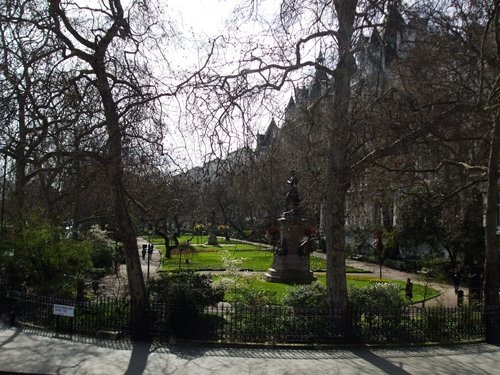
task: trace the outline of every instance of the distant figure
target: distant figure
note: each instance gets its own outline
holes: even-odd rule
[[[459,286],[461,279],[460,271],[457,269],[456,269],[452,277],[453,281],[454,288],[455,290],[455,294],[458,294],[459,288]]]
[[[145,256],[147,251],[146,249],[147,245],[145,244],[143,244],[142,249],[142,256],[143,260],[145,260]]]
[[[407,281],[405,289],[406,294],[406,298],[411,301],[412,301],[413,297],[413,285],[410,278],[408,278]]]

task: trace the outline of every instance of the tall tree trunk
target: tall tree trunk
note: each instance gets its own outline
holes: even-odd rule
[[[135,232],[128,210],[127,201],[122,179],[123,172],[122,157],[122,136],[119,121],[118,111],[107,78],[105,66],[103,59],[92,64],[97,76],[97,86],[103,103],[108,137],[108,147],[105,167],[110,189],[112,203],[118,224],[124,248],[132,310],[132,317],[133,332],[135,337],[141,336],[145,332],[143,324],[147,319],[144,315],[146,303],[146,292]]]
[[[490,152],[488,170],[488,182],[486,204],[485,243],[486,249],[484,271],[484,301],[486,312],[485,320],[486,322],[486,337],[488,342],[500,342],[500,324],[498,316],[495,311],[488,311],[493,307],[497,307],[499,303],[498,290],[499,292],[499,276],[497,240],[496,232],[498,216],[498,204],[497,199],[499,174],[498,169],[500,146],[500,122],[497,114],[494,123],[490,146]]]
[[[486,251],[484,269],[484,302],[486,314],[486,338],[488,342],[500,342],[500,320],[496,311],[487,311],[493,308],[498,308],[499,300],[499,276],[497,234],[496,234],[498,218],[498,188],[500,152],[500,108],[498,105],[498,69],[496,69],[497,79],[488,99],[488,107],[492,109],[492,120],[493,128],[491,132],[491,136],[490,151],[488,169],[488,179],[486,205],[485,244]],[[500,45],[499,32],[500,22],[498,9],[500,1],[495,0],[492,16],[494,35],[495,35],[496,55],[500,58]]]
[[[126,196],[122,178],[123,172],[122,137],[119,113],[113,92],[108,80],[107,61],[110,56],[106,56],[113,39],[119,36],[125,37],[130,30],[121,4],[120,0],[112,0],[106,2],[110,12],[106,13],[112,22],[106,30],[98,28],[95,35],[100,34],[92,40],[87,40],[84,35],[78,33],[72,22],[78,22],[78,14],[69,16],[59,0],[48,0],[50,14],[54,21],[49,27],[68,48],[74,56],[86,62],[92,67],[92,71],[87,73],[96,76],[95,86],[99,93],[103,107],[106,121],[106,129],[108,137],[106,155],[104,155],[104,164],[109,185],[111,199],[124,248],[132,309],[131,314],[133,334],[137,337],[144,333],[143,325],[147,320],[144,315],[146,304],[146,292],[134,228],[128,210]],[[78,41],[85,46],[85,51],[76,48],[73,39]],[[63,25],[65,32],[61,31]]]
[[[492,134],[488,170],[488,179],[486,205],[485,246],[486,244],[485,271],[484,289],[485,295],[485,302],[486,306],[498,304],[499,300],[498,295],[499,282],[498,271],[497,238],[496,234],[498,209],[497,208],[498,180],[499,176],[498,169],[500,146],[500,122],[497,118]]]
[[[27,135],[26,124],[26,112],[25,99],[24,95],[19,95],[18,100],[18,107],[19,115],[18,113],[19,136],[15,149],[15,188],[14,192],[15,198],[15,210],[14,215],[16,220],[21,223],[24,221],[23,219],[25,203],[26,179],[26,168],[27,164],[26,159],[26,139]]]
[[[328,186],[326,200],[326,212],[325,216],[326,224],[327,280],[328,302],[331,307],[337,308],[345,313],[347,309],[347,290],[345,272],[345,226],[346,198],[347,190],[350,184],[350,172],[348,167],[347,150],[347,144],[349,125],[349,115],[351,84],[354,66],[354,61],[351,42],[353,34],[353,29],[357,0],[338,0],[334,2],[339,24],[337,39],[339,48],[339,59],[336,69],[334,88],[333,108],[331,108],[332,118],[330,129],[329,150],[327,165],[327,180]]]

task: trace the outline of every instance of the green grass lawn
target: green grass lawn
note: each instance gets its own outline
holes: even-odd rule
[[[223,261],[231,258],[232,267],[239,270],[265,271],[272,265],[273,253],[269,246],[262,244],[256,244],[243,242],[236,240],[231,240],[227,241],[223,238],[219,237],[219,246],[206,246],[207,236],[196,236],[192,238],[186,235],[179,237],[180,244],[185,243],[191,238],[190,245],[197,251],[174,251],[172,255],[171,259],[164,259],[162,270],[166,271],[182,269],[185,270],[227,270],[228,266]],[[310,267],[312,271],[323,272],[326,270],[326,260],[311,256],[310,259]],[[158,237],[152,237],[151,242],[155,244],[155,248],[164,251],[165,247],[162,239]],[[346,267],[346,273],[365,272],[365,271],[351,267]]]
[[[190,242],[194,250],[188,251],[174,252],[171,259],[164,259],[162,271],[179,270],[224,270],[228,268],[235,270],[248,270],[258,272],[264,272],[272,265],[273,251],[263,244],[252,244],[234,240],[227,241],[219,237],[219,246],[206,246],[207,236],[195,236]],[[284,295],[295,286],[290,284],[265,282],[264,276],[260,274],[249,277],[247,281],[254,289],[268,291],[274,294],[274,303],[280,303]],[[375,277],[347,275],[347,285],[361,288],[382,280]],[[310,269],[317,272],[324,272],[326,268],[326,260],[310,256]],[[423,301],[425,286],[420,284],[414,284],[414,303]],[[157,249],[164,251],[165,247],[161,238],[152,237],[151,241]],[[388,280],[383,279],[382,282],[389,282],[399,284],[403,296],[406,281]],[[438,296],[440,292],[427,287],[426,299]],[[366,271],[346,266],[346,273],[362,273]],[[316,274],[317,281],[326,286],[326,276],[322,274]],[[186,243],[192,236],[180,236],[179,243]],[[231,296],[228,292],[226,299],[231,302]],[[214,280],[223,276],[221,275],[213,275]]]
[[[256,290],[263,290],[268,291],[274,294],[273,299],[273,303],[281,303],[284,296],[289,290],[293,289],[296,285],[282,283],[266,282],[263,275],[253,275],[248,277],[248,281],[252,288]],[[381,282],[379,278],[364,276],[359,276],[347,275],[347,282],[348,286],[359,288],[365,287],[377,282]],[[414,295],[413,302],[416,303],[424,301],[424,294],[425,286],[420,284],[414,284]],[[384,280],[383,278],[382,282],[394,283],[400,286],[401,296],[405,295],[404,291],[406,282],[397,280]],[[436,290],[431,288],[427,288],[426,299],[428,299],[439,296],[439,292]],[[318,282],[323,285],[326,285],[326,276],[324,275],[316,275]],[[230,293],[226,293],[225,299],[230,302],[234,299]],[[221,277],[227,277],[220,275],[213,275],[214,280]],[[233,276],[237,278],[241,276]]]
[[[260,245],[256,245],[244,243],[227,243],[221,242],[220,247],[197,245],[194,246],[195,251],[174,251],[171,258],[163,260],[162,270],[166,271],[182,269],[185,270],[225,270],[229,269],[259,271],[265,271],[272,265],[273,257],[273,251]],[[311,270],[319,272],[326,270],[326,260],[311,256],[310,259],[310,266]],[[346,267],[346,272],[364,272],[364,271],[351,267]],[[158,249],[164,251],[165,247],[161,245],[154,245]]]

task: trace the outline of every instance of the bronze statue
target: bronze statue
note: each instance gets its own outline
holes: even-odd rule
[[[291,177],[286,181],[289,185],[289,190],[286,196],[286,204],[285,213],[298,213],[298,209],[300,202],[298,191],[298,180],[296,176],[294,171],[291,171]]]

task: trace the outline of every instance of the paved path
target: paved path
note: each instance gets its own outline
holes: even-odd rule
[[[428,282],[428,286],[437,290],[441,293],[438,297],[425,302],[425,306],[432,306],[455,307],[457,306],[457,297],[455,294],[454,289],[452,284],[445,284],[432,281],[430,282]],[[382,266],[382,278],[394,280],[406,280],[411,277],[412,282],[423,284],[427,283],[422,275],[408,273]],[[349,259],[346,259],[346,265],[351,266],[371,272],[377,278],[380,274],[380,269],[379,265],[371,263]],[[314,252],[313,255],[319,257],[324,258],[327,256],[323,253]],[[421,306],[421,303],[416,304]]]
[[[430,300],[425,303],[426,306],[432,306],[455,307],[457,306],[457,297],[455,294],[453,284],[445,284],[432,281],[428,283],[429,287],[436,289],[441,293],[439,297]],[[414,283],[426,284],[425,278],[421,275],[408,273],[382,266],[382,277],[385,278],[395,280],[406,280],[410,277]],[[348,265],[368,270],[378,277],[380,273],[380,269],[379,265],[371,263],[347,259],[346,264]]]
[[[106,275],[100,282],[100,286],[99,295],[111,297],[117,295],[123,295],[128,293],[127,285],[128,285],[126,266],[120,264],[119,271],[116,275]],[[154,249],[153,253],[149,262],[149,278],[155,277],[161,265],[162,255],[157,249]],[[144,244],[149,245],[148,241],[138,236],[137,241],[137,246],[140,257],[141,265],[145,281],[148,277],[148,256],[147,253],[144,260],[142,257],[142,245]]]
[[[388,349],[366,348],[342,348],[323,350],[265,348],[189,347],[168,347],[147,343],[133,343],[126,341],[98,341],[88,338],[83,341],[56,338],[51,334],[10,328],[0,325],[0,374],[26,373],[35,374],[108,375],[123,374],[134,375],[142,374],[211,375],[231,375],[235,374],[262,375],[318,375],[331,374],[354,375],[380,375],[384,374],[407,375],[457,375],[461,374],[474,375],[492,375],[500,373],[500,347],[487,344],[396,348]]]

